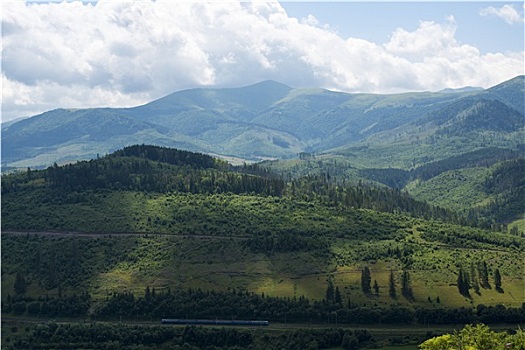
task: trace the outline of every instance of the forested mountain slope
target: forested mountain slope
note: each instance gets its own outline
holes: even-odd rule
[[[273,81],[268,81],[246,87],[233,89],[194,89],[177,92],[142,106],[131,108],[99,108],[83,110],[56,110],[2,126],[2,163],[4,167],[42,167],[74,160],[94,158],[98,154],[103,155],[132,144],[147,143],[252,160],[296,157],[299,152],[334,152],[355,157],[357,162],[367,167],[382,167],[386,165],[407,168],[485,147],[502,147],[516,150],[523,147],[523,109],[524,77],[520,76],[487,90],[447,92],[425,92],[387,95],[342,93],[319,89],[295,89]]]
[[[336,185],[327,178],[311,177],[286,181],[258,166],[234,167],[206,155],[142,145],[129,147],[99,159],[37,171],[33,170],[4,176],[2,180],[2,299],[7,313],[104,317],[197,317],[216,318],[220,309],[228,317],[266,317],[276,321],[288,316],[299,322],[324,319],[332,312],[337,312],[343,322],[345,315],[359,315],[361,322],[376,322],[378,311],[386,317],[381,322],[425,322],[419,308],[439,312],[444,323],[485,316],[483,311],[441,311],[443,306],[454,307],[505,304],[505,314],[515,318],[523,283],[520,261],[525,245],[524,237],[453,224],[460,216],[425,204],[393,190],[361,186]],[[213,300],[219,309],[174,301],[192,300],[195,292],[205,300]],[[232,309],[228,305],[238,294],[250,308]],[[294,310],[293,314],[285,315],[268,306],[270,302]],[[468,273],[469,286],[458,289],[458,274],[466,278]],[[508,186],[512,180],[502,178],[489,187]],[[364,285],[362,278],[366,266],[371,277]],[[167,302],[183,308],[166,309]],[[145,308],[144,297],[152,303]],[[65,302],[71,307],[59,309]],[[387,286],[394,281],[394,291]],[[269,296],[281,298],[263,300]]]

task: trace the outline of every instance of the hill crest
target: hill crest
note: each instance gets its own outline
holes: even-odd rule
[[[192,151],[238,157],[247,160],[296,157],[299,152],[325,152],[334,148],[347,147],[371,140],[381,133],[404,129],[423,116],[431,116],[463,98],[481,98],[500,101],[502,105],[516,110],[519,116],[523,115],[523,75],[486,90],[449,93],[417,93],[388,95],[354,94],[318,89],[296,89],[274,81],[266,81],[240,88],[203,88],[179,91],[141,106],[129,108],[58,109],[2,126],[2,165],[12,167],[44,167],[56,162],[87,159],[133,144],[144,143],[186,149]]]

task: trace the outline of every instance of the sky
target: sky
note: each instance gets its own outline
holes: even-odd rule
[[[34,115],[56,108],[125,107],[143,104],[179,90],[202,87],[240,87],[271,79],[296,87],[317,87],[346,92],[393,93],[412,91],[431,91],[468,86],[487,88],[524,73],[524,2],[394,2],[364,2],[342,1],[335,2],[197,1],[126,1],[104,0],[88,3],[77,2],[31,2],[8,0],[2,2],[2,122]]]

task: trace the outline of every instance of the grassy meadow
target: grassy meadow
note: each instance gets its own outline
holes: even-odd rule
[[[22,271],[29,281],[28,294],[36,296],[48,293],[59,293],[57,288],[46,288],[47,275],[43,269],[54,248],[62,251],[64,255],[56,258],[66,263],[70,261],[74,242],[77,247],[83,278],[78,280],[71,279],[65,266],[63,272],[57,272],[62,290],[70,293],[88,291],[94,299],[102,301],[111,293],[132,292],[141,296],[147,286],[160,291],[193,288],[207,290],[245,290],[270,296],[291,297],[305,297],[319,300],[324,298],[329,281],[338,287],[345,303],[387,307],[393,304],[430,308],[439,307],[471,307],[479,304],[492,305],[501,304],[514,307],[520,306],[524,299],[524,280],[521,271],[522,252],[518,250],[505,250],[489,245],[469,249],[422,241],[420,245],[414,245],[410,268],[397,258],[362,259],[359,252],[379,250],[393,243],[388,241],[369,242],[365,240],[336,238],[331,241],[327,255],[307,251],[263,253],[251,252],[245,237],[164,235],[151,234],[131,235],[94,234],[90,236],[60,236],[14,235],[4,234],[2,242],[2,297],[13,294],[15,274]],[[497,268],[501,270],[503,294],[492,289],[480,289],[480,294],[471,293],[471,299],[458,294],[457,281],[458,261],[467,266],[482,259],[486,261],[491,272]],[[365,266],[370,267],[372,283],[377,280],[379,294],[365,295],[361,289],[361,269]],[[414,296],[414,300],[406,300],[400,293],[400,275],[405,268],[410,272]],[[396,275],[397,297],[391,298],[388,291],[390,269]],[[42,270],[35,271],[36,245],[41,245]],[[408,233],[398,244],[408,244],[412,238]]]

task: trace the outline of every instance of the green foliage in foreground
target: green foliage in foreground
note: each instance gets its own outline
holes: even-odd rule
[[[381,345],[420,342],[426,339],[420,346],[421,350],[501,350],[506,349],[521,350],[525,349],[525,333],[521,329],[505,332],[495,332],[482,324],[475,326],[467,325],[462,331],[429,339],[433,332],[415,334],[414,330],[406,329],[407,333],[404,337],[392,337],[386,338],[373,330],[340,328],[267,329],[182,326],[160,325],[135,325],[100,322],[92,323],[63,323],[48,322],[36,324],[9,324],[3,332],[2,349],[131,349],[135,350],[158,349],[194,350],[199,349],[223,350],[296,349],[335,349],[352,350],[368,348],[377,348]]]
[[[327,349],[336,347],[348,350],[356,349],[375,344],[375,340],[367,330],[333,329],[303,329],[280,331],[261,329],[218,328],[162,326],[158,325],[152,326],[103,323],[77,324],[59,324],[51,322],[49,323],[28,326],[24,334],[16,332],[9,335],[2,345],[5,350],[38,349],[129,349],[137,350],[152,349],[194,350],[205,349],[237,350],[246,349],[251,350],[304,349]]]
[[[488,326],[481,324],[476,325],[466,325],[461,331],[429,339],[420,345],[420,350],[503,350],[507,349],[520,350],[525,350],[525,332],[519,328],[515,334],[509,334],[505,332],[499,332],[492,331]]]

